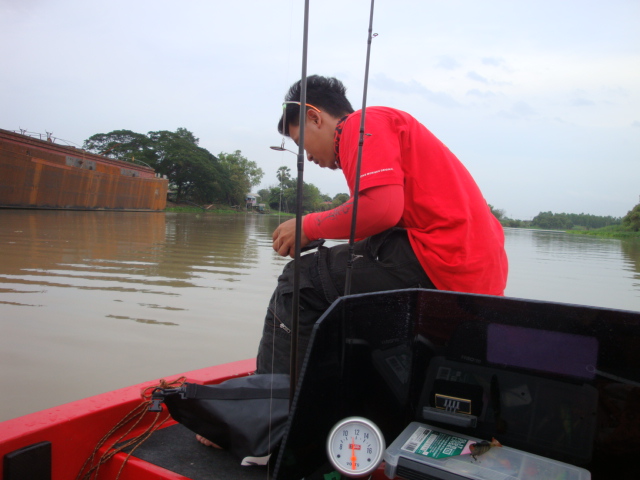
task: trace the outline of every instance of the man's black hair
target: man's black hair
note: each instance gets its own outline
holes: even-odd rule
[[[335,118],[341,118],[342,116],[355,112],[346,96],[346,88],[341,81],[333,77],[325,77],[317,75],[307,76],[307,94],[306,103],[314,106]],[[289,137],[289,123],[295,126],[299,124],[300,107],[298,104],[285,104],[285,107],[278,123],[278,132]],[[285,97],[285,101],[300,101],[301,87],[301,81],[297,81],[290,88]]]

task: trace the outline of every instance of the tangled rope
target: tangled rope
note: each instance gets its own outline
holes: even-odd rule
[[[121,466],[114,480],[118,480],[123,469],[133,452],[157,430],[172,417],[168,414],[161,420],[162,412],[158,412],[149,426],[140,434],[127,440],[123,441],[138,425],[146,415],[149,407],[152,402],[151,395],[156,389],[179,388],[185,383],[187,377],[181,377],[172,382],[161,379],[158,385],[147,387],[142,394],[144,400],[127,414],[108,432],[102,438],[97,444],[93,451],[84,463],[75,480],[97,480],[100,468],[116,454],[132,446]],[[120,430],[132,422],[133,423],[126,431],[117,437],[98,459],[97,455],[99,450]]]

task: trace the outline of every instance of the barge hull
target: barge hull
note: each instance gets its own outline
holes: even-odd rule
[[[155,177],[153,169],[88,153],[79,149],[58,145],[0,129],[0,207],[14,208],[94,210],[117,210],[160,211],[166,207],[168,180]]]

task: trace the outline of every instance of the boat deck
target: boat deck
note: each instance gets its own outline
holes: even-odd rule
[[[263,480],[269,477],[267,467],[256,466],[248,467],[242,467],[239,460],[229,452],[205,446],[195,440],[195,434],[179,423],[154,432],[133,454],[135,457],[193,480]]]
[[[577,473],[570,478],[637,480],[638,472],[636,454],[640,449],[640,422],[637,414],[640,382],[640,312],[448,292],[414,289],[348,296],[334,303],[314,328],[279,452],[271,467],[244,467],[229,453],[200,445],[192,432],[170,420],[129,456],[121,451],[100,465],[100,478],[112,480],[213,480],[240,479],[317,480],[334,470],[326,465],[326,435],[337,422],[349,416],[360,415],[376,423],[387,439],[395,439],[411,421],[444,423],[443,428],[478,439],[498,438],[505,446],[561,463]],[[76,477],[87,457],[95,465],[113,444],[100,439],[108,437],[114,442],[144,434],[161,417],[146,414],[124,435],[113,429],[148,401],[143,393],[159,386],[157,379],[4,422],[0,426],[0,454],[5,462],[0,480],[65,480]],[[162,385],[182,380],[209,386],[256,371],[254,359],[168,376]],[[453,396],[465,404],[466,411],[433,416],[437,398]],[[508,462],[521,478],[558,478]],[[459,425],[466,415],[475,416],[476,426]],[[372,478],[382,480],[384,473],[378,469]],[[548,357],[571,360],[548,362]],[[94,445],[102,445],[94,456]]]
[[[175,424],[156,431],[131,455],[150,464],[163,468],[192,480],[261,480],[270,479],[273,467],[259,466],[242,466],[237,458],[227,451],[205,446],[195,440],[195,434],[181,424]],[[327,463],[311,475],[305,477],[305,480],[321,480],[325,478],[325,474],[335,470]]]

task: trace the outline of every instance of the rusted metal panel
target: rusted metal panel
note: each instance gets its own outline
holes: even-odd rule
[[[70,156],[67,148],[21,135],[0,130],[0,206],[9,207],[127,210],[161,210],[165,208],[168,180],[156,178],[152,169],[79,151]]]

